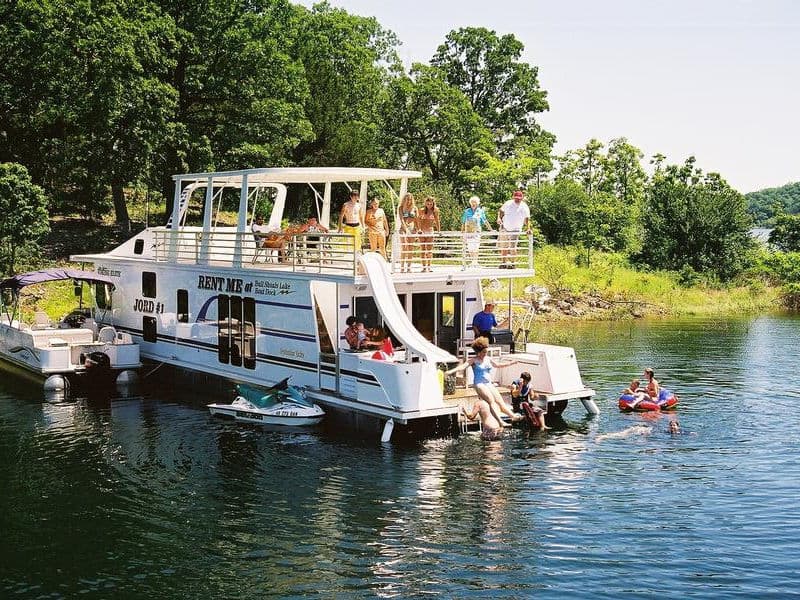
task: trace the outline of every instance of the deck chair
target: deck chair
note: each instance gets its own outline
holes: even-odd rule
[[[44,329],[53,326],[49,316],[43,311],[37,310],[34,315],[33,329]]]

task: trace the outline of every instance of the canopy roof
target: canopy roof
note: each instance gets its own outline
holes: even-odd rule
[[[421,172],[417,171],[370,168],[318,167],[295,167],[293,168],[264,168],[233,171],[184,174],[172,176],[176,180],[206,180],[211,177],[215,185],[229,184],[233,185],[240,184],[244,175],[247,175],[249,185],[261,183],[302,183],[352,182],[366,180],[392,180],[421,177]]]
[[[110,277],[93,272],[62,268],[51,268],[42,270],[19,274],[0,282],[0,289],[4,289],[8,288],[17,291],[27,286],[34,284],[52,281],[67,280],[73,280],[84,281],[94,283],[104,283],[115,285],[115,280]]]

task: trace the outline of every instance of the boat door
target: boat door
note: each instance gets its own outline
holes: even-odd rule
[[[437,293],[437,334],[436,345],[445,350],[454,354],[457,354],[457,342],[461,335],[461,292]]]

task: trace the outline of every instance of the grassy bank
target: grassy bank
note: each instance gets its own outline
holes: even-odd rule
[[[766,312],[778,308],[778,288],[766,287],[760,281],[744,282],[722,286],[714,286],[702,283],[689,286],[682,285],[676,273],[636,269],[622,255],[609,253],[593,253],[587,266],[585,255],[575,249],[545,246],[536,253],[535,264],[537,275],[532,281],[514,283],[513,297],[522,300],[530,298],[526,290],[530,285],[547,288],[552,297],[547,303],[551,310],[537,314],[539,320],[586,319],[622,319],[649,316],[719,316],[735,314]],[[490,296],[501,302],[507,299],[508,289],[502,286],[490,292]]]

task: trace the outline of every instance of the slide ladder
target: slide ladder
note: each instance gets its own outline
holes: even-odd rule
[[[371,285],[375,302],[385,322],[395,336],[406,348],[407,356],[411,353],[421,356],[425,361],[433,363],[446,363],[457,362],[458,358],[431,343],[417,330],[409,319],[397,295],[387,262],[381,255],[376,252],[363,253],[359,260]]]

